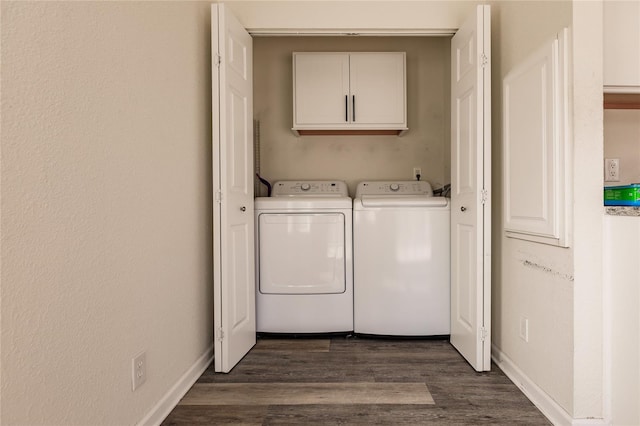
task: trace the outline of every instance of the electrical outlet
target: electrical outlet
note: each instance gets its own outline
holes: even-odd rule
[[[422,169],[418,167],[414,167],[413,170],[413,178],[417,180],[418,179],[418,175],[422,176],[421,170]]]
[[[529,341],[528,330],[528,319],[524,317],[521,317],[520,322],[520,338],[527,342]]]
[[[619,172],[619,159],[605,159],[605,176],[604,180],[607,182],[616,182],[620,181]]]
[[[132,390],[134,391],[143,384],[145,383],[147,375],[146,370],[146,352],[142,352],[132,359]]]

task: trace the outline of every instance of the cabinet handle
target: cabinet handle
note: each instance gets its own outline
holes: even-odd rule
[[[355,110],[356,112],[355,105],[355,95],[353,95],[352,100],[352,108],[353,122],[357,121],[356,120],[356,115]]]
[[[345,95],[345,122],[348,122],[348,95]]]

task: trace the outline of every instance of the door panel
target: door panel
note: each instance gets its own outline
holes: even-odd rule
[[[567,117],[568,93],[564,70],[569,66],[566,53],[567,34],[565,29],[554,38],[544,43],[510,71],[503,79],[503,170],[504,192],[503,212],[505,236],[567,247],[569,243],[567,204],[572,200],[565,184],[571,169],[568,154]]]
[[[473,89],[459,95],[456,106],[458,119],[458,135],[456,139],[457,144],[456,148],[458,165],[457,170],[457,178],[456,195],[460,196],[465,195],[469,195],[473,196],[477,187],[477,162],[475,134],[474,130],[476,125],[475,120],[476,116],[475,112],[476,108]]]
[[[475,271],[473,267],[473,252],[475,231],[473,227],[459,224],[455,234],[459,240],[457,246],[461,248],[458,259],[458,266],[460,280],[473,281],[475,275]],[[475,320],[474,307],[475,293],[474,288],[464,287],[459,287],[455,301],[457,317],[456,321],[470,334],[473,332]]]
[[[246,123],[248,119],[247,100],[243,95],[231,89],[229,95],[229,123],[232,127],[227,135],[228,141],[230,142],[228,147],[229,153],[228,157],[230,161],[228,167],[232,168],[230,185],[230,189],[237,194],[242,194],[247,192],[247,170],[249,165],[243,160],[247,154],[247,147],[245,142],[246,136]]]
[[[490,174],[490,6],[478,6],[475,15],[467,20],[452,39],[452,79],[452,207],[451,212],[452,228],[451,264],[452,268],[451,285],[452,308],[451,313],[451,342],[477,371],[488,371],[490,367],[490,206],[489,198]]]
[[[248,311],[252,308],[248,302],[250,295],[246,293],[249,289],[251,280],[247,273],[247,269],[246,258],[242,255],[247,251],[248,241],[248,230],[246,225],[242,224],[231,228],[231,249],[230,254],[235,258],[230,262],[234,267],[232,276],[229,281],[236,283],[232,290],[231,297],[229,304],[233,309],[231,316],[231,334],[233,335],[234,331],[244,326],[252,318]]]
[[[213,186],[216,197],[214,208],[214,348],[216,372],[229,372],[256,342],[253,195],[252,173],[253,165],[252,75],[252,40],[247,32],[222,4],[213,4],[212,9],[212,75],[213,143],[212,154]]]

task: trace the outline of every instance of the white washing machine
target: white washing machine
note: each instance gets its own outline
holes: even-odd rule
[[[449,199],[442,197],[434,197],[431,186],[426,181],[401,181],[397,182],[362,182],[358,185],[353,207],[354,225],[354,327],[355,333],[396,336],[437,336],[450,334],[450,206]]]
[[[352,251],[352,200],[349,196],[346,184],[340,181],[283,181],[274,183],[272,197],[260,197],[255,200],[256,246],[256,299],[257,331],[273,333],[328,333],[353,331],[353,274]]]

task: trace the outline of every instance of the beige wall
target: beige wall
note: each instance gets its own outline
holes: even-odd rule
[[[602,6],[600,2],[538,1],[494,2],[492,42],[494,47],[493,68],[494,165],[502,163],[501,130],[501,87],[503,76],[533,50],[565,27],[571,29],[569,111],[572,122],[569,135],[572,179],[566,193],[573,199],[569,204],[571,248],[565,249],[506,238],[503,235],[501,167],[494,167],[493,210],[493,342],[495,351],[507,357],[520,372],[536,390],[530,389],[535,395],[544,394],[543,401],[559,423],[570,422],[574,419],[603,418],[604,414],[603,342],[602,177],[603,140],[602,135]],[[519,338],[519,324],[523,317],[529,319],[529,343]]]
[[[212,347],[212,327],[210,65],[210,9],[207,3],[167,2],[2,2],[1,183],[1,244],[2,392],[1,424],[131,425],[143,418],[197,360]],[[148,379],[134,394],[131,389],[131,359],[141,351],[146,351]]]
[[[624,185],[632,183],[640,183],[640,110],[604,110],[604,158],[616,158],[620,159],[620,182],[605,182],[605,185],[611,186],[616,185]]]
[[[572,16],[572,77],[573,83],[571,92],[573,115],[573,195],[574,305],[574,396],[573,418],[578,419],[600,418],[604,416],[603,406],[604,389],[603,368],[603,243],[603,176],[602,172],[603,156],[603,13],[601,2],[575,1],[573,5]]]
[[[519,2],[492,2],[492,62],[493,130],[492,170],[493,192],[492,336],[493,348],[510,359],[525,376],[571,415],[573,408],[573,250],[504,237],[503,227],[502,170],[502,81],[509,71],[543,43],[548,41],[563,28],[572,25],[572,6],[570,2],[550,2],[521,1]],[[520,338],[520,321],[525,318],[529,320],[529,343]]]
[[[450,144],[449,140],[450,90],[450,37],[258,37],[254,41],[254,117],[260,123],[260,174],[270,181],[289,179],[338,179],[347,181],[352,196],[357,182],[364,180],[402,179],[410,181],[413,177],[413,167],[421,167],[423,174],[422,179],[429,181],[435,189],[450,182]],[[402,136],[295,136],[292,132],[292,51],[407,51],[407,78],[408,132]]]

